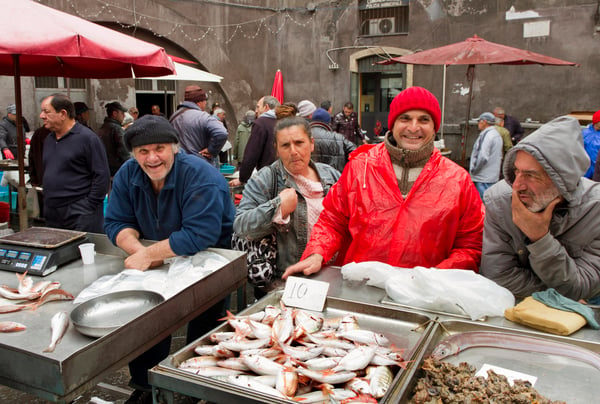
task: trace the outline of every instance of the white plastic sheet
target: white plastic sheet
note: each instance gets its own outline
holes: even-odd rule
[[[473,320],[481,319],[487,316],[503,316],[505,309],[515,306],[515,298],[509,290],[480,275],[468,270],[427,268],[423,267],[407,268],[399,268],[378,262],[364,262],[362,263],[350,263],[342,267],[342,276],[348,280],[367,280],[367,285],[378,287],[386,290],[387,295],[397,303],[418,308],[456,314],[467,315]]]
[[[74,300],[74,304],[82,303],[92,298],[113,292],[125,290],[145,290],[157,292],[167,299],[194,283],[221,268],[229,262],[226,258],[216,253],[208,251],[202,251],[191,257],[177,257],[167,260],[169,264],[169,269],[154,269],[143,271],[132,269],[124,270],[117,274],[104,276],[96,280],[82,291]]]

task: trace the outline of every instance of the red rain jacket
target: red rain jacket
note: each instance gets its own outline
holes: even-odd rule
[[[481,256],[484,208],[477,191],[466,170],[445,157],[436,148],[405,199],[401,194],[388,151],[382,143],[375,146],[363,146],[355,151],[337,183],[333,186],[323,202],[324,209],[312,231],[311,237],[302,258],[314,253],[322,254],[326,263],[340,250],[336,264],[341,265],[351,262],[377,261],[400,267],[424,266],[428,267],[478,270]]]

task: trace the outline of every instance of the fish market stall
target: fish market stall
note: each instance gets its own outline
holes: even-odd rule
[[[349,313],[368,318],[364,326],[389,337],[398,346],[405,348],[403,359],[408,361],[405,368],[394,367],[394,378],[386,393],[378,402],[409,402],[419,381],[425,374],[423,367],[430,366],[431,354],[440,350],[442,341],[458,344],[462,350],[456,355],[447,351],[441,360],[450,367],[466,361],[474,370],[480,370],[485,364],[514,371],[517,378],[530,376],[536,390],[548,399],[579,403],[594,402],[600,390],[600,331],[584,327],[567,337],[542,332],[510,321],[502,317],[492,317],[475,320],[453,313],[439,312],[396,304],[382,289],[366,285],[362,282],[343,280],[339,267],[325,267],[318,273],[307,278],[327,282],[329,286],[323,317],[334,317]],[[196,369],[190,369],[186,364],[193,362],[209,339],[208,334],[168,358],[150,371],[149,378],[159,402],[172,403],[173,393],[177,392],[218,403],[239,402],[249,403],[268,402],[293,402],[288,399],[233,383],[237,376],[206,376]],[[282,291],[271,293],[239,315],[254,314],[269,305],[278,306]],[[213,332],[231,331],[231,326],[224,324]],[[437,394],[439,387],[433,387],[428,393]],[[596,317],[600,321],[600,311],[594,308]],[[484,346],[491,340],[495,346]]]
[[[344,322],[345,316],[355,317],[359,332],[372,333],[382,339],[376,343],[352,342],[351,331],[341,332],[336,327],[337,333],[348,339],[349,351],[360,353],[355,360],[361,361],[363,356],[372,356],[376,345],[386,347],[402,357],[392,365],[374,367],[382,373],[390,369],[387,380],[379,394],[380,402],[396,402],[387,392],[418,353],[432,323],[430,316],[410,311],[392,309],[376,305],[361,303],[328,295],[322,314],[325,322],[319,330],[324,330],[330,320]],[[315,390],[296,394],[293,402],[276,393],[274,388],[266,388],[262,391],[255,386],[247,387],[244,375],[236,376],[234,372],[226,371],[232,378],[215,377],[186,365],[197,359],[199,354],[219,333],[231,331],[229,324],[224,325],[170,356],[150,371],[149,380],[160,402],[172,403],[175,392],[219,403],[235,403],[294,402],[303,401],[322,392]],[[325,353],[325,347],[338,342],[327,331],[310,333],[309,344],[292,347],[292,342],[277,341],[284,353],[295,359],[290,364],[292,371],[320,383],[340,385],[355,378],[372,360],[366,357],[366,364],[344,365],[344,359],[340,360],[331,372],[319,368],[316,362],[335,358],[332,353]],[[268,368],[272,363],[266,353],[254,355],[241,351],[238,358],[247,363],[256,374],[273,375]],[[277,290],[266,296],[254,305],[238,315],[238,317],[251,316],[269,308],[279,308],[282,292]],[[316,351],[312,362],[290,350],[306,352],[312,350]],[[348,394],[347,389],[335,388],[335,394]],[[265,363],[257,368],[253,366],[255,361]],[[278,325],[274,323],[272,329],[275,336]],[[290,390],[297,392],[297,382]],[[225,342],[218,346],[230,347]],[[328,344],[322,339],[329,339]],[[277,350],[277,345],[271,348]],[[295,363],[302,362],[302,366]]]
[[[77,306],[71,301],[51,301],[34,309],[2,314],[2,321],[18,322],[28,327],[24,331],[0,334],[0,355],[2,362],[0,369],[0,383],[53,402],[70,402],[83,392],[101,381],[105,374],[123,366],[235,290],[246,284],[246,266],[243,252],[219,249],[209,249],[225,259],[227,263],[197,282],[190,283],[173,295],[152,302],[152,307],[125,324],[113,329],[105,330],[105,335],[95,338],[80,333],[73,324],[69,325],[62,339],[52,352],[45,352],[51,340],[51,319],[59,312],[71,313]],[[80,259],[64,264],[44,278],[34,277],[34,283],[43,280],[60,282],[61,289],[75,296],[96,280],[106,275],[115,275],[124,270],[125,252],[113,246],[105,235],[87,233],[87,238],[95,244],[96,254],[94,264],[83,265]],[[0,271],[0,283],[11,286],[17,285],[18,281],[14,271]],[[116,317],[119,308],[113,305]]]

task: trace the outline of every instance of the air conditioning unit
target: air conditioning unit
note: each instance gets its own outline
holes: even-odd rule
[[[395,31],[395,19],[392,17],[383,18],[373,19],[369,20],[369,35],[378,35],[393,34]]]

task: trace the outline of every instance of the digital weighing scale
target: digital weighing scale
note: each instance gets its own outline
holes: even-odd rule
[[[32,227],[23,231],[0,237],[0,270],[5,270],[23,273],[27,271],[28,275],[45,276],[55,271],[59,266],[80,258],[78,246],[87,241],[85,237],[86,233],[82,232],[51,228],[39,227]]]

